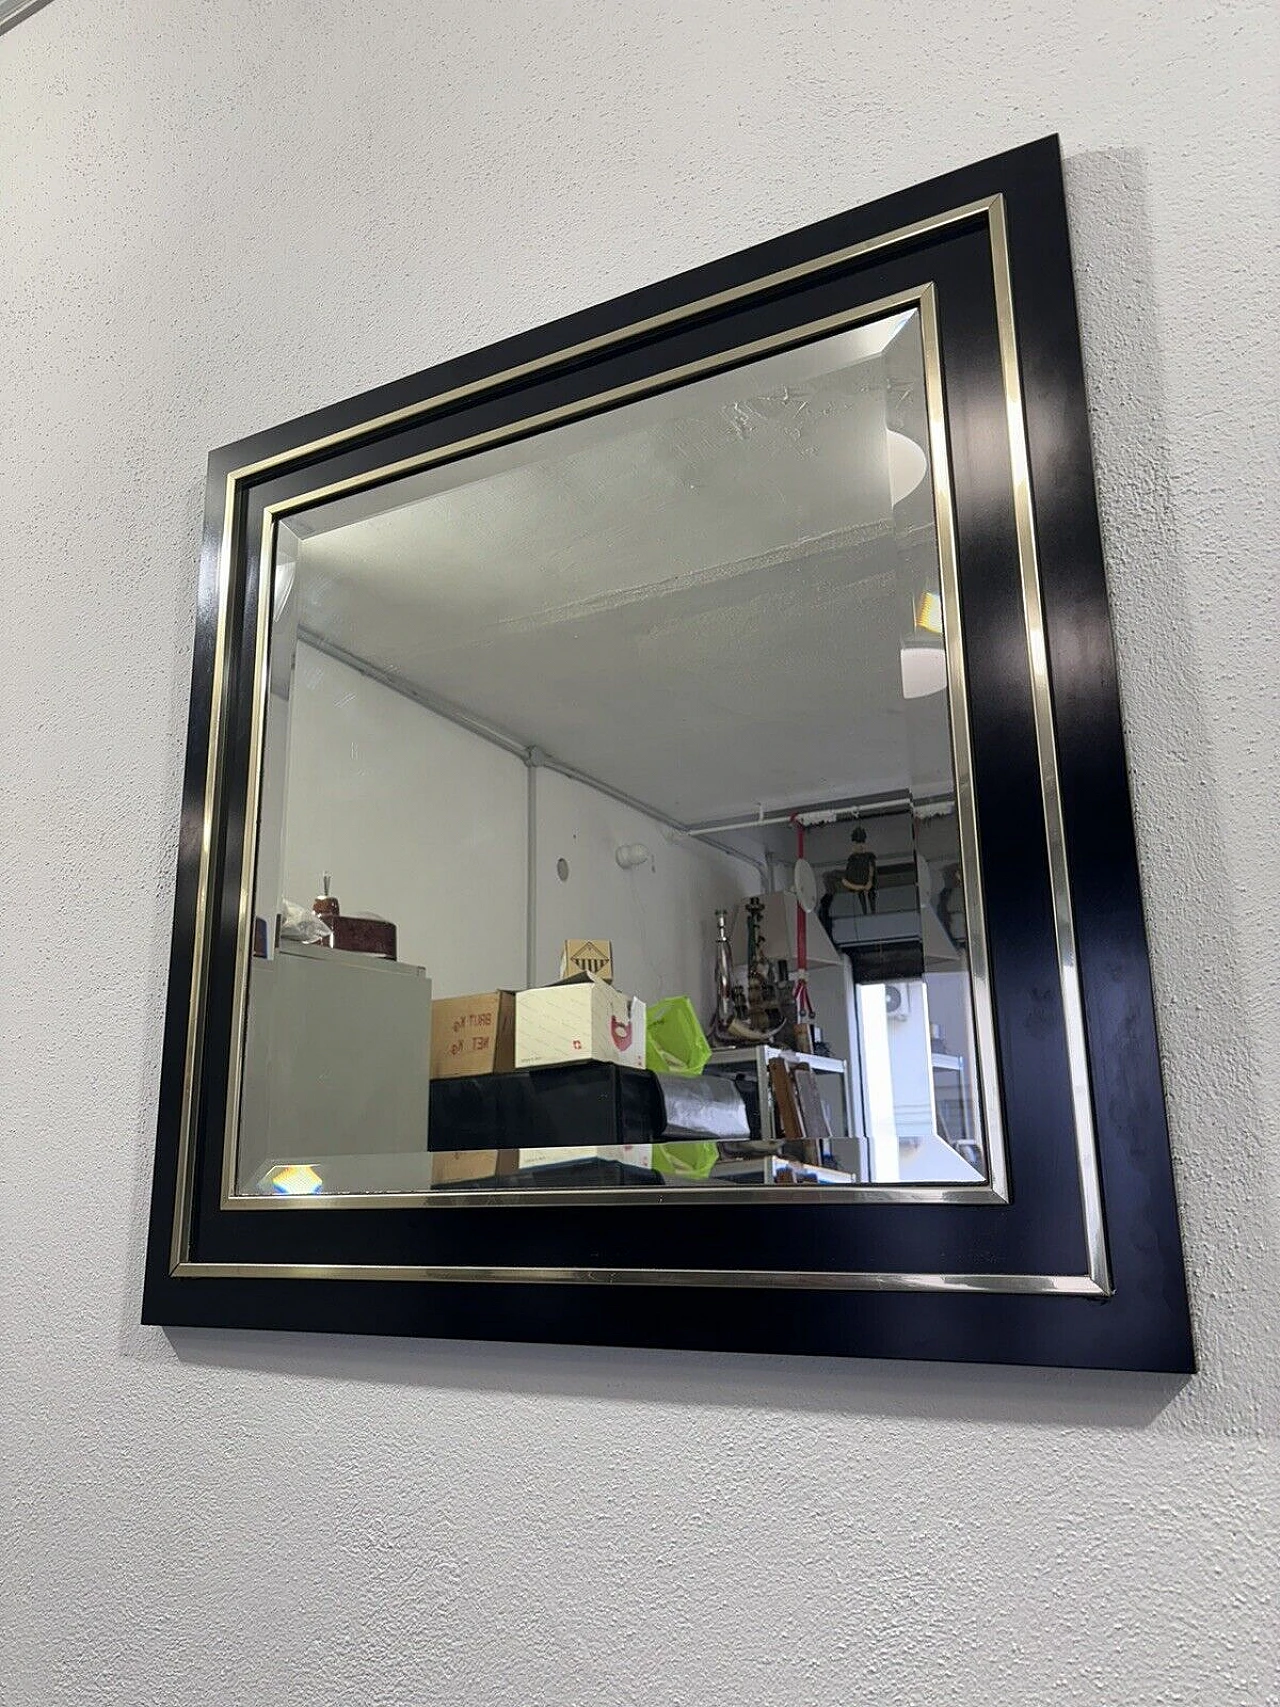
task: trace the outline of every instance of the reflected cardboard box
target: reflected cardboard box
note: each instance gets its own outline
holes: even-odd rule
[[[503,990],[479,994],[439,999],[432,1002],[431,1063],[431,1079],[453,1078],[478,1074],[510,1072],[515,1067],[516,1000],[514,992]]]
[[[646,1048],[646,1005],[640,999],[627,996],[592,974],[581,974],[555,984],[519,992],[516,997],[516,1036],[515,1065],[519,1068],[592,1060],[623,1066],[644,1067]]]
[[[581,973],[591,974],[610,984],[613,978],[612,944],[609,940],[581,939],[567,939],[564,943],[561,956],[560,977],[562,981]]]
[[[437,1151],[430,1154],[431,1187],[436,1189],[453,1184],[483,1180],[515,1172],[520,1165],[521,1152],[514,1148],[464,1151]]]

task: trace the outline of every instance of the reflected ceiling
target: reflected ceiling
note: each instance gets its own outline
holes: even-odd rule
[[[301,634],[422,696],[449,704],[683,822],[728,818],[828,799],[902,790],[933,793],[951,781],[944,698],[903,702],[899,661],[923,560],[937,583],[927,481],[907,503],[892,504],[887,429],[902,426],[923,444],[923,400],[892,380],[895,350],[918,362],[918,327],[905,316],[886,354],[868,331],[834,337],[393,487],[397,508],[318,512],[297,553]]]

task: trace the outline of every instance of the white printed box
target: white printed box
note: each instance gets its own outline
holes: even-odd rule
[[[652,1146],[648,1144],[625,1144],[614,1146],[578,1146],[522,1148],[519,1153],[520,1168],[529,1168],[586,1159],[598,1159],[611,1160],[646,1169],[652,1168]]]
[[[641,1068],[645,1065],[646,1003],[625,995],[596,977],[584,974],[563,982],[516,993],[516,1068],[594,1060]]]

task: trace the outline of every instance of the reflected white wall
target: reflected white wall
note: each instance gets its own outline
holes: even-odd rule
[[[283,890],[290,899],[309,905],[326,870],[344,912],[376,912],[397,923],[400,958],[426,967],[436,996],[526,986],[527,769],[519,758],[305,644],[300,645],[293,690],[283,860]],[[565,938],[599,935],[613,940],[617,986],[650,1002],[670,994],[690,994],[701,1016],[710,1014],[713,912],[759,890],[756,867],[696,841],[675,836],[649,816],[547,768],[538,768],[536,790],[535,982],[555,980]],[[649,846],[653,860],[624,871],[614,857],[619,846]],[[558,860],[566,862],[568,880],[558,878]]]
[[[541,983],[557,977],[564,939],[605,935],[613,942],[615,982],[620,989],[651,1002],[669,995],[689,995],[705,1025],[714,1006],[712,968],[715,911],[760,891],[760,877],[754,866],[700,842],[668,831],[655,820],[583,784],[544,768],[538,771],[536,789],[537,858],[536,977]],[[617,863],[616,849],[638,843],[649,847],[653,859],[626,871]],[[556,868],[563,858],[569,874],[562,882]]]
[[[525,956],[526,772],[520,759],[312,648],[300,644],[293,691],[283,870],[284,895],[309,905],[326,870],[344,912],[375,912],[397,923],[399,959],[426,967],[436,996],[523,985]]]

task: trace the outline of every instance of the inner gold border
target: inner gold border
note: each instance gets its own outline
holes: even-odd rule
[[[882,1289],[1108,1293],[1110,1289],[1065,849],[1002,196],[995,196],[747,283],[235,470],[228,477],[218,572],[218,619],[191,993],[171,1262],[174,1277],[457,1279],[560,1282],[596,1280],[623,1284],[772,1285]],[[206,1264],[188,1260],[194,1160],[194,1114],[207,994],[210,856],[223,779],[228,632],[235,505],[241,484],[274,468],[650,331],[979,216],[988,222],[1008,419],[1019,555],[1071,1080],[1088,1261],[1084,1276],[985,1276],[749,1271],[656,1270],[498,1269],[366,1265]],[[824,1187],[822,1200],[873,1202],[1007,1202],[1007,1171],[985,939],[945,418],[934,289],[927,284],[534,417],[291,499],[266,511],[263,523],[250,759],[250,797],[241,884],[227,1125],[223,1153],[222,1207],[269,1209],[476,1205],[480,1202],[553,1203],[779,1201],[767,1187],[698,1192],[516,1192],[368,1194],[282,1202],[234,1195],[235,1139],[247,981],[244,970],[251,919],[275,537],[281,520],[300,509],[648,392],[911,305],[921,313],[935,506],[942,580],[962,871],[973,940],[970,946],[980,1095],[989,1142],[989,1182],[975,1187]]]
[[[601,412],[602,408],[667,389],[762,356],[828,336],[909,307],[920,314],[950,693],[949,720],[970,944],[979,1091],[990,1160],[988,1181],[971,1186],[897,1186],[866,1184],[818,1187],[805,1201],[908,1202],[1006,1202],[1007,1164],[1000,1102],[970,744],[953,512],[934,289],[926,284],[687,363],[555,409],[297,496],[265,510],[260,547],[260,582],[249,759],[249,795],[245,818],[232,1023],[233,1047],[223,1148],[221,1207],[258,1211],[310,1211],[357,1206],[382,1209],[474,1207],[480,1204],[525,1207],[554,1204],[777,1203],[776,1189],[765,1187],[707,1187],[695,1194],[652,1187],[639,1191],[597,1189],[521,1191],[516,1189],[335,1194],[277,1199],[236,1192],[239,1117],[264,733],[267,711],[272,577],[279,526],[289,516],[350,493],[384,485],[434,465]]]

